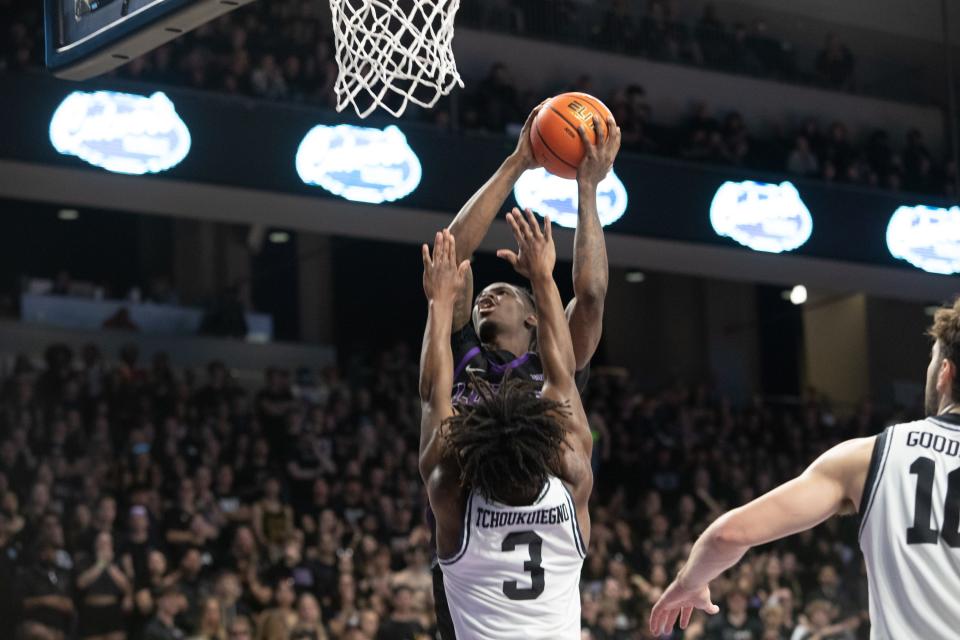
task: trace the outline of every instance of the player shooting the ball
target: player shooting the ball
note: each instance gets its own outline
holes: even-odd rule
[[[455,393],[463,392],[468,372],[496,383],[507,369],[531,379],[540,378],[542,372],[535,349],[536,310],[529,292],[508,283],[498,282],[489,285],[474,299],[472,270],[468,267],[453,315],[453,343],[456,368]],[[588,373],[588,366],[601,338],[603,310],[608,281],[608,263],[603,233],[597,210],[597,187],[610,171],[620,147],[621,131],[611,117],[602,128],[598,115],[593,115],[593,129],[596,133],[596,144],[591,139],[585,125],[578,130],[584,149],[584,156],[577,170],[578,196],[578,217],[574,240],[573,271],[574,298],[567,304],[565,312],[574,346],[578,385],[582,389]],[[539,166],[533,152],[530,133],[541,106],[530,113],[522,129],[515,151],[508,156],[490,179],[466,202],[448,228],[457,241],[457,259],[468,260],[479,246],[507,197],[522,174]],[[499,251],[498,256],[510,261],[510,255]]]

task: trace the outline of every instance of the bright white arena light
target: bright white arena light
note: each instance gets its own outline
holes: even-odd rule
[[[76,209],[60,209],[58,212],[58,218],[63,221],[73,221],[79,219],[79,211]]]
[[[335,126],[318,125],[308,132],[299,146],[295,161],[298,174],[304,183],[319,186],[331,193],[352,201],[377,204],[402,198],[413,192],[420,183],[422,175],[421,163],[400,129],[393,125],[380,129],[342,124]]]
[[[553,223],[569,228],[575,228],[577,224],[578,190],[577,182],[552,175],[541,167],[524,172],[514,187],[514,196],[520,207],[524,209],[529,208],[542,216],[549,215]],[[607,226],[621,218],[626,211],[628,198],[626,188],[612,169],[599,184],[597,190],[597,208],[601,226]]]
[[[280,244],[288,242],[290,239],[289,233],[282,231],[274,231],[269,234],[268,238],[271,243]]]
[[[49,130],[50,141],[59,154],[75,156],[90,164],[112,172],[137,175],[165,171],[179,164],[188,154],[191,146],[190,132],[168,97],[160,91],[148,96],[107,91],[88,92],[76,91],[66,97],[53,114]]]
[[[719,187],[710,205],[710,221],[715,232],[721,236],[728,237],[755,251],[778,253],[794,250],[805,244],[812,234],[813,224],[812,217],[794,185],[788,181],[777,184],[749,181],[737,182],[727,181]]]
[[[929,273],[949,275],[960,272],[960,207],[954,206],[949,209],[920,205],[915,206],[901,206],[894,212],[889,221],[886,234],[887,247],[893,257],[904,260],[916,267]]]
[[[797,305],[802,305],[808,300],[808,293],[806,287],[803,285],[795,285],[789,293],[789,299],[792,304]]]

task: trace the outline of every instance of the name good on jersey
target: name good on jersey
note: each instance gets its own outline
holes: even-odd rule
[[[460,549],[453,557],[439,560],[444,578],[444,587],[458,639],[495,638],[499,640],[578,640],[580,636],[580,609],[579,578],[586,551],[577,521],[574,501],[560,479],[551,476],[536,502],[528,506],[509,506],[490,501],[474,491],[468,497]]]
[[[861,502],[860,545],[865,556],[868,575],[872,640],[899,640],[905,638],[944,640],[960,637],[960,467],[960,416],[948,414],[943,416],[889,427],[877,438]]]

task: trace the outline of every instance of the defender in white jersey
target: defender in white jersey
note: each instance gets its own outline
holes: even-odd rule
[[[437,549],[455,634],[457,639],[578,640],[580,636],[579,577],[589,538],[588,498],[592,487],[592,438],[574,379],[575,360],[569,327],[552,274],[556,256],[548,218],[542,231],[531,212],[512,211],[507,217],[519,244],[519,252],[501,251],[518,272],[530,279],[537,308],[537,336],[544,377],[541,394],[528,380],[507,378],[497,386],[476,377],[472,382],[478,403],[454,407],[450,401],[454,374],[450,335],[455,300],[463,284],[467,263],[457,264],[455,242],[449,230],[437,234],[432,254],[424,244],[424,289],[429,302],[428,320],[423,343],[420,387],[422,406],[420,468],[435,517]]]
[[[749,548],[813,527],[835,514],[857,510],[861,521],[859,537],[868,575],[872,640],[949,640],[960,635],[960,473],[960,328],[960,297],[951,307],[938,310],[930,334],[935,340],[927,373],[925,403],[928,419],[889,427],[881,435],[842,442],[821,456],[802,475],[746,505],[720,516],[695,543],[687,563],[653,608],[649,628],[655,633],[669,633],[678,621],[685,629],[695,608],[714,614],[720,609],[710,601],[709,582],[738,562]]]

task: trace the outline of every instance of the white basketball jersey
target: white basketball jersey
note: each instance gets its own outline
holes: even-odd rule
[[[860,545],[865,556],[869,585],[869,607],[873,640],[901,640],[905,639],[946,640],[960,638],[960,421],[954,415],[891,426],[877,438],[861,502]]]
[[[580,640],[580,610],[579,578],[586,551],[577,521],[574,501],[560,479],[551,476],[538,498],[532,505],[518,507],[505,505],[486,500],[478,492],[471,492],[467,501],[461,546],[457,554],[448,559],[440,559],[446,593],[457,640]]]

